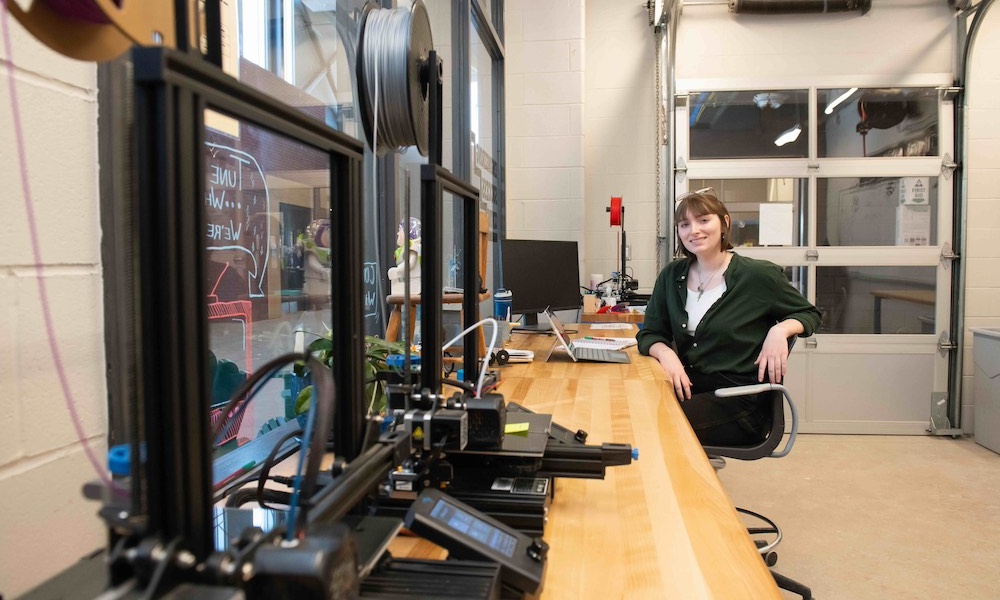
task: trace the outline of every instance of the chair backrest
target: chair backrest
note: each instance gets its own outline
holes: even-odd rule
[[[770,392],[771,400],[771,426],[766,436],[759,443],[749,446],[702,446],[709,455],[721,456],[742,460],[754,460],[770,457],[776,458],[786,456],[791,450],[797,435],[798,421],[796,408],[787,389],[782,385],[764,383],[760,384],[720,389],[715,392],[719,397],[734,396]],[[783,449],[779,451],[775,450],[785,436],[785,416],[784,407],[786,400],[790,409],[791,425],[788,438]],[[790,353],[797,338],[791,337],[788,342]]]

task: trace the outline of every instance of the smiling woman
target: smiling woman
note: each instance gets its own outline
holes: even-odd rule
[[[770,262],[745,258],[733,252],[730,242],[731,216],[710,187],[680,197],[674,213],[683,257],[669,264],[658,276],[646,312],[644,328],[637,336],[640,352],[655,357],[672,382],[678,400],[701,442],[710,445],[746,445],[763,439],[769,426],[769,400],[752,395],[721,399],[714,396],[715,389],[764,381],[781,382],[787,372],[788,337],[811,335],[820,325],[820,312],[789,284],[780,267]]]

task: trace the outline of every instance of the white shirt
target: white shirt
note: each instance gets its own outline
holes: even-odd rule
[[[687,296],[685,307],[688,314],[687,331],[693,335],[698,325],[712,305],[719,300],[727,288],[724,279],[721,284],[713,288],[704,290],[699,300],[699,292],[689,289]]]

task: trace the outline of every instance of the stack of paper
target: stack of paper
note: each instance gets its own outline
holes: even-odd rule
[[[534,357],[533,351],[528,350],[508,349],[509,358],[508,363],[525,363],[532,362]]]

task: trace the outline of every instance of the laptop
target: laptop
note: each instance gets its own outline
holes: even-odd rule
[[[613,363],[631,363],[628,352],[603,348],[577,347],[570,341],[564,325],[550,309],[546,308],[544,313],[551,322],[552,328],[561,345],[569,354],[574,362],[583,361]]]

